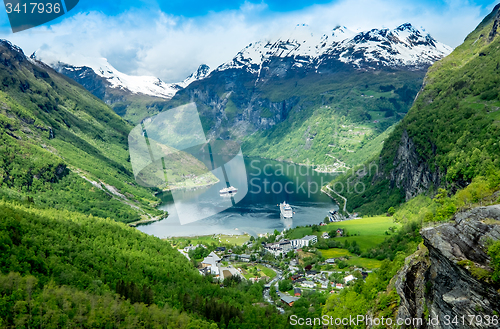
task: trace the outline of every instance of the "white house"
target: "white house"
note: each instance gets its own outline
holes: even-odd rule
[[[212,252],[206,257],[205,257],[201,264],[203,268],[209,268],[210,272],[210,274],[218,276],[220,273],[219,269],[220,265],[221,258],[218,256],[213,252]]]
[[[184,251],[184,252],[188,253],[191,250],[193,250],[199,247],[201,247],[205,248],[207,247],[201,244],[198,244],[194,246],[192,245],[188,246],[183,249]]]
[[[314,244],[317,243],[317,236],[313,235],[309,235],[302,238],[303,244],[305,246],[309,246]]]
[[[317,237],[314,235],[309,235],[300,239],[290,240],[290,244],[293,249],[296,249],[301,248],[305,246],[309,246],[316,243],[317,241]]]
[[[302,288],[303,287],[310,288],[315,288],[316,286],[317,285],[313,282],[309,281],[305,281],[301,283]]]
[[[346,284],[351,281],[356,279],[356,276],[355,278],[352,274],[344,278],[344,283]]]

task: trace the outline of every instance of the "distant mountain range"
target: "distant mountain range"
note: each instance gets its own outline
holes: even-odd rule
[[[250,44],[242,50],[230,61],[218,67],[215,71],[221,71],[229,69],[244,69],[261,77],[265,75],[270,63],[274,60],[279,60],[293,59],[289,69],[296,70],[312,70],[319,73],[330,69],[334,60],[359,69],[377,69],[381,66],[392,67],[410,67],[416,69],[427,67],[451,52],[451,48],[437,41],[429,35],[414,27],[409,23],[401,25],[394,29],[375,29],[357,33],[339,25],[328,34],[318,35],[313,34],[306,25],[298,25],[288,38],[280,38],[274,41],[261,41]]]
[[[116,113],[134,124],[161,111],[168,101],[179,91],[194,81],[204,78],[210,71],[209,67],[203,64],[183,81],[176,83],[166,83],[159,78],[151,76],[135,76],[126,74],[113,67],[106,58],[95,58],[81,57],[72,63],[65,63],[58,60],[54,60],[52,55],[48,55],[42,51],[38,51],[30,55],[31,59],[45,63],[58,72],[76,81],[89,91],[114,109]]]
[[[128,92],[132,94],[139,94],[166,99],[171,99],[177,91],[185,87],[195,80],[204,78],[209,71],[209,66],[202,64],[197,71],[188,76],[185,80],[177,83],[166,83],[159,78],[151,76],[137,76],[129,75],[119,71],[110,64],[106,58],[81,58],[73,63],[64,63],[60,61],[55,61],[45,60],[44,52],[36,52],[31,55],[31,58],[46,63],[57,71],[69,77],[78,82],[101,99],[106,97],[107,90],[119,90]]]
[[[233,69],[243,69],[257,75],[260,79],[265,76],[271,62],[277,59],[293,59],[293,64],[286,69],[299,70],[312,70],[317,73],[328,68],[332,59],[359,69],[376,69],[381,66],[392,67],[411,67],[415,69],[426,67],[450,53],[452,49],[436,40],[407,22],[394,29],[375,29],[357,33],[339,25],[328,34],[318,35],[311,32],[307,24],[297,25],[288,38],[283,37],[273,41],[260,41],[250,44],[239,52],[234,58],[213,70],[203,64],[183,81],[176,83],[166,83],[159,78],[152,76],[133,76],[120,72],[110,64],[106,58],[80,58],[71,64],[45,58],[43,50],[33,53],[30,58],[44,62],[59,72],[77,81],[100,98],[105,98],[106,89],[127,91],[134,94],[139,94],[166,99],[171,99],[177,92],[195,81],[204,79],[213,71],[217,72]]]

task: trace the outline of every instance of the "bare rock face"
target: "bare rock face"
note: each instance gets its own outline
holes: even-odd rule
[[[500,205],[485,207],[479,207],[466,212],[457,214],[454,223],[448,223],[435,227],[422,229],[421,233],[426,250],[422,248],[413,255],[408,258],[405,266],[397,275],[396,289],[401,298],[401,302],[398,311],[398,319],[415,318],[421,318],[425,320],[413,327],[420,328],[484,328],[487,326],[476,321],[470,322],[469,316],[480,316],[484,320],[486,315],[490,316],[497,315],[500,310],[500,299],[499,286],[492,283],[486,278],[477,276],[479,271],[483,273],[491,272],[490,259],[487,253],[487,246],[490,241],[500,240]],[[429,323],[427,319],[439,319],[439,322]],[[463,316],[468,320],[464,323],[460,320]],[[460,321],[453,323],[455,316]]]
[[[395,167],[390,174],[391,187],[396,187],[404,190],[407,201],[421,193],[429,190],[432,185],[439,187],[442,175],[438,172],[440,171],[431,172],[429,165],[425,160],[420,157],[416,150],[414,143],[405,129],[403,134],[393,163]]]
[[[292,109],[300,110],[300,97],[291,97],[279,102],[273,102],[263,97],[252,89],[248,89],[244,82],[248,80],[249,74],[245,72],[234,73],[231,69],[214,75],[207,79],[211,84],[196,82],[186,89],[179,91],[176,99],[183,97],[187,100],[197,102],[199,112],[210,129],[206,134],[211,138],[233,139],[240,141],[246,136],[260,130],[266,130],[286,120]],[[211,89],[214,85],[218,86],[225,85],[226,92],[221,94]]]
[[[498,32],[497,31],[500,24],[500,4],[497,4],[493,10],[493,14],[496,10],[496,14],[494,22],[491,30],[488,37],[488,41],[491,42],[493,41]]]
[[[427,281],[426,274],[430,266],[430,263],[428,249],[424,246],[419,246],[419,250],[414,254],[408,257],[405,261],[405,265],[396,277],[396,281],[395,286],[398,293],[401,297],[400,304],[398,311],[398,319],[408,319],[425,318],[425,289],[421,288],[425,286]]]

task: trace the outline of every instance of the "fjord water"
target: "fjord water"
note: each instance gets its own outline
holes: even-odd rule
[[[303,166],[269,160],[245,158],[246,175],[239,175],[240,181],[229,182],[237,188],[246,179],[248,186],[248,192],[242,200],[231,207],[223,211],[206,218],[200,219],[205,208],[211,210],[228,201],[231,197],[219,195],[219,190],[223,187],[222,183],[194,190],[183,190],[179,199],[179,191],[176,192],[176,203],[182,203],[183,208],[191,208],[195,210],[188,213],[192,216],[188,224],[182,225],[171,193],[167,191],[159,196],[163,202],[159,208],[168,211],[169,217],[161,221],[137,227],[143,232],[162,238],[176,236],[208,235],[221,233],[226,234],[241,234],[245,232],[254,235],[303,225],[316,224],[324,220],[330,209],[338,209],[337,204],[320,191],[321,186],[332,180],[336,174],[315,172],[311,166]],[[281,219],[278,204],[284,201],[291,204],[295,213],[293,219]],[[198,198],[201,194],[205,196],[202,201]]]

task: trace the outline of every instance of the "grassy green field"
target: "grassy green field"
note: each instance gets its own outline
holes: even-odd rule
[[[354,240],[358,244],[361,250],[362,251],[366,251],[372,248],[374,248],[378,245],[384,241],[387,236],[374,235],[370,236],[366,235],[368,236],[356,236],[352,237],[338,238],[338,242],[339,241],[343,243],[346,240],[350,242],[351,244]]]
[[[336,223],[331,223],[321,228],[322,231],[328,232],[335,229],[340,228],[344,229],[351,235],[355,234],[355,236],[343,237],[335,238],[342,243],[347,240],[351,243],[355,240],[362,251],[366,251],[377,246],[385,240],[390,235],[386,235],[385,232],[390,233],[389,227],[393,227],[400,228],[401,224],[393,222],[393,218],[385,216],[379,216],[375,217],[366,217],[364,218]]]
[[[374,259],[363,258],[350,253],[348,250],[344,249],[336,248],[325,250],[321,250],[322,256],[326,258],[331,258],[346,257],[348,258],[346,262],[348,265],[353,266],[361,267],[366,269],[370,269],[379,268],[382,262]]]
[[[320,236],[322,232],[329,232],[341,228],[353,236],[335,238],[335,240],[343,244],[347,240],[351,245],[355,240],[362,252],[375,248],[385,240],[388,236],[386,232],[392,234],[389,228],[394,227],[398,228],[402,225],[394,222],[392,217],[382,216],[368,217],[347,221],[333,223],[320,227],[321,232],[315,234]],[[323,257],[328,258],[349,257],[347,263],[352,266],[362,267],[368,269],[376,268],[380,267],[381,262],[373,259],[362,258],[350,253],[347,249],[335,248],[324,250],[320,250]],[[306,235],[313,234],[311,227],[301,227],[290,231],[288,237],[292,239],[300,238]]]
[[[272,279],[276,276],[276,272],[275,271],[264,266],[260,264],[237,263],[235,263],[231,264],[236,268],[242,268],[243,275],[247,280],[256,276],[255,273],[256,269],[261,270],[256,272],[260,277],[266,276]],[[247,269],[244,269],[243,266],[247,266]]]
[[[363,268],[368,269],[380,268],[382,262],[378,260],[374,259],[363,258],[356,256],[350,258],[347,262],[350,266],[351,265]]]
[[[389,227],[396,227],[398,228],[402,225],[393,221],[393,217],[381,216],[377,216],[375,217],[366,217],[358,219],[347,221],[332,223],[321,227],[321,231],[329,232],[335,229],[340,228],[346,230],[350,235],[357,234],[361,236],[386,236],[384,232],[388,231]]]
[[[234,236],[228,235],[218,235],[218,236],[220,239],[221,243],[225,244],[238,245],[242,245],[248,241],[249,241],[250,237],[249,235],[232,235]]]
[[[258,264],[257,267],[258,268],[262,271],[263,274],[267,276],[271,278],[271,279],[275,277],[276,276],[276,272],[273,270],[262,265]]]
[[[351,242],[355,240],[362,250],[364,251],[377,245],[383,242],[388,235],[385,234],[386,231],[390,233],[389,228],[392,227],[400,228],[401,224],[393,222],[393,217],[378,216],[376,217],[368,217],[347,221],[332,223],[320,227],[321,232],[330,232],[339,228],[346,230],[349,234],[354,236],[336,238],[337,241],[343,242],[347,240]],[[311,227],[301,227],[291,230],[288,234],[288,239],[295,239],[303,237],[303,236],[313,234]],[[320,233],[315,234],[320,236]]]
[[[335,248],[330,248],[332,249],[322,250],[321,249],[321,253],[323,257],[328,258],[335,258],[348,256],[352,256],[352,255],[349,251],[345,249]]]
[[[291,239],[296,239],[304,237],[305,235],[309,235],[312,234],[312,228],[308,227],[298,227],[300,228],[295,228],[287,234],[288,238]]]

